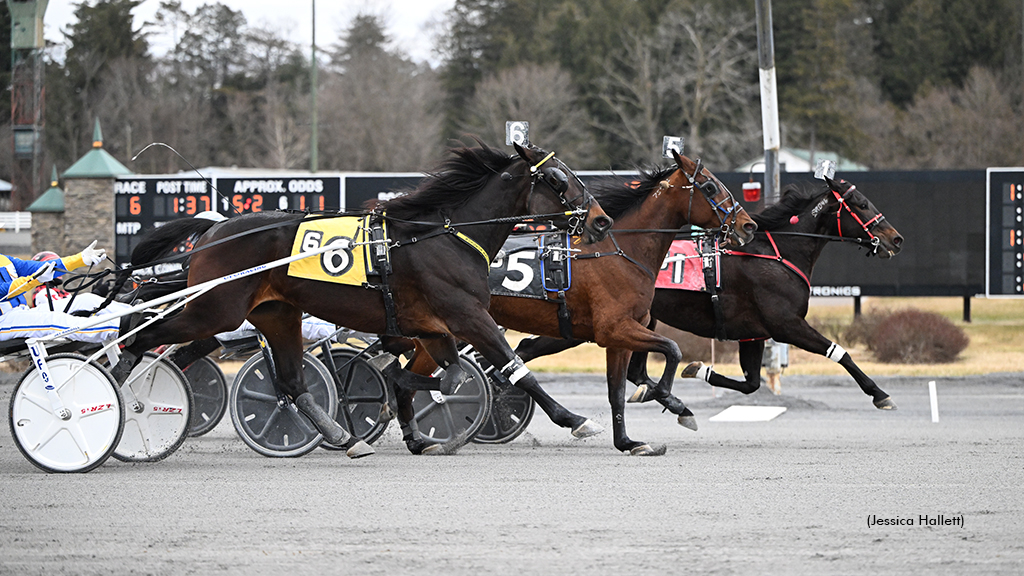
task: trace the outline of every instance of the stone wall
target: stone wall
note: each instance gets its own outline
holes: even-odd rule
[[[66,179],[64,187],[65,195],[64,232],[66,253],[76,253],[89,245],[94,240],[98,241],[97,247],[105,249],[113,254],[115,241],[114,230],[115,199],[113,178],[98,178],[96,179]]]
[[[32,214],[31,245],[31,251],[33,255],[42,251],[51,251],[63,256],[67,254],[65,239],[65,214],[56,212],[37,212]]]

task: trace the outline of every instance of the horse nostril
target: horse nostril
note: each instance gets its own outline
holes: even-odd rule
[[[901,247],[903,240],[902,236],[895,236],[892,240],[893,245],[897,247]]]
[[[594,225],[597,230],[603,232],[611,228],[613,222],[611,218],[606,216],[599,216],[594,219]]]
[[[748,233],[751,234],[755,233],[758,228],[756,222],[748,222],[743,225],[743,230]]]

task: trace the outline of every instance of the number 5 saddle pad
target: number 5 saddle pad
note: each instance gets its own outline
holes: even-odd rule
[[[367,251],[370,246],[367,242],[368,216],[343,216],[334,218],[311,217],[300,224],[295,237],[291,254],[296,255],[301,253],[314,251],[330,244],[336,244],[338,248],[290,263],[288,269],[289,276],[313,280],[360,286],[366,283],[368,273],[375,273],[369,266]]]
[[[540,236],[526,237],[513,237],[508,239],[495,259],[491,263],[488,281],[490,293],[496,295],[548,299],[549,295],[568,290],[571,285],[571,267],[565,234],[549,234]]]

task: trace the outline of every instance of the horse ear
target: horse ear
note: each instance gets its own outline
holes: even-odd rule
[[[688,169],[684,165],[683,159],[679,152],[673,148],[674,149],[670,149],[674,160],[677,166],[681,170],[685,171]]]
[[[826,182],[830,189],[840,194],[844,194],[846,192],[840,184],[840,183],[832,179],[827,176],[823,176],[824,181]]]
[[[528,155],[526,151],[519,143],[513,142],[513,145],[518,154],[522,159],[528,163],[532,163],[532,159]]]

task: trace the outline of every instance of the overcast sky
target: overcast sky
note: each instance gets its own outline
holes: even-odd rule
[[[440,21],[445,11],[452,7],[455,0],[219,0],[219,3],[243,12],[249,25],[265,27],[278,31],[282,37],[305,47],[310,46],[312,38],[312,9],[314,1],[316,6],[316,38],[318,47],[325,47],[338,42],[338,32],[345,29],[353,17],[360,13],[369,13],[384,16],[387,30],[395,44],[416,61],[432,60],[432,39],[429,28],[431,24]],[[45,39],[57,42],[64,41],[60,31],[74,21],[74,7],[80,0],[50,0],[44,18]],[[133,11],[136,27],[145,21],[152,21],[161,0],[145,0]],[[162,54],[170,44],[169,38],[151,37],[154,54]],[[212,0],[181,0],[182,8],[190,13],[203,4],[212,3]]]

